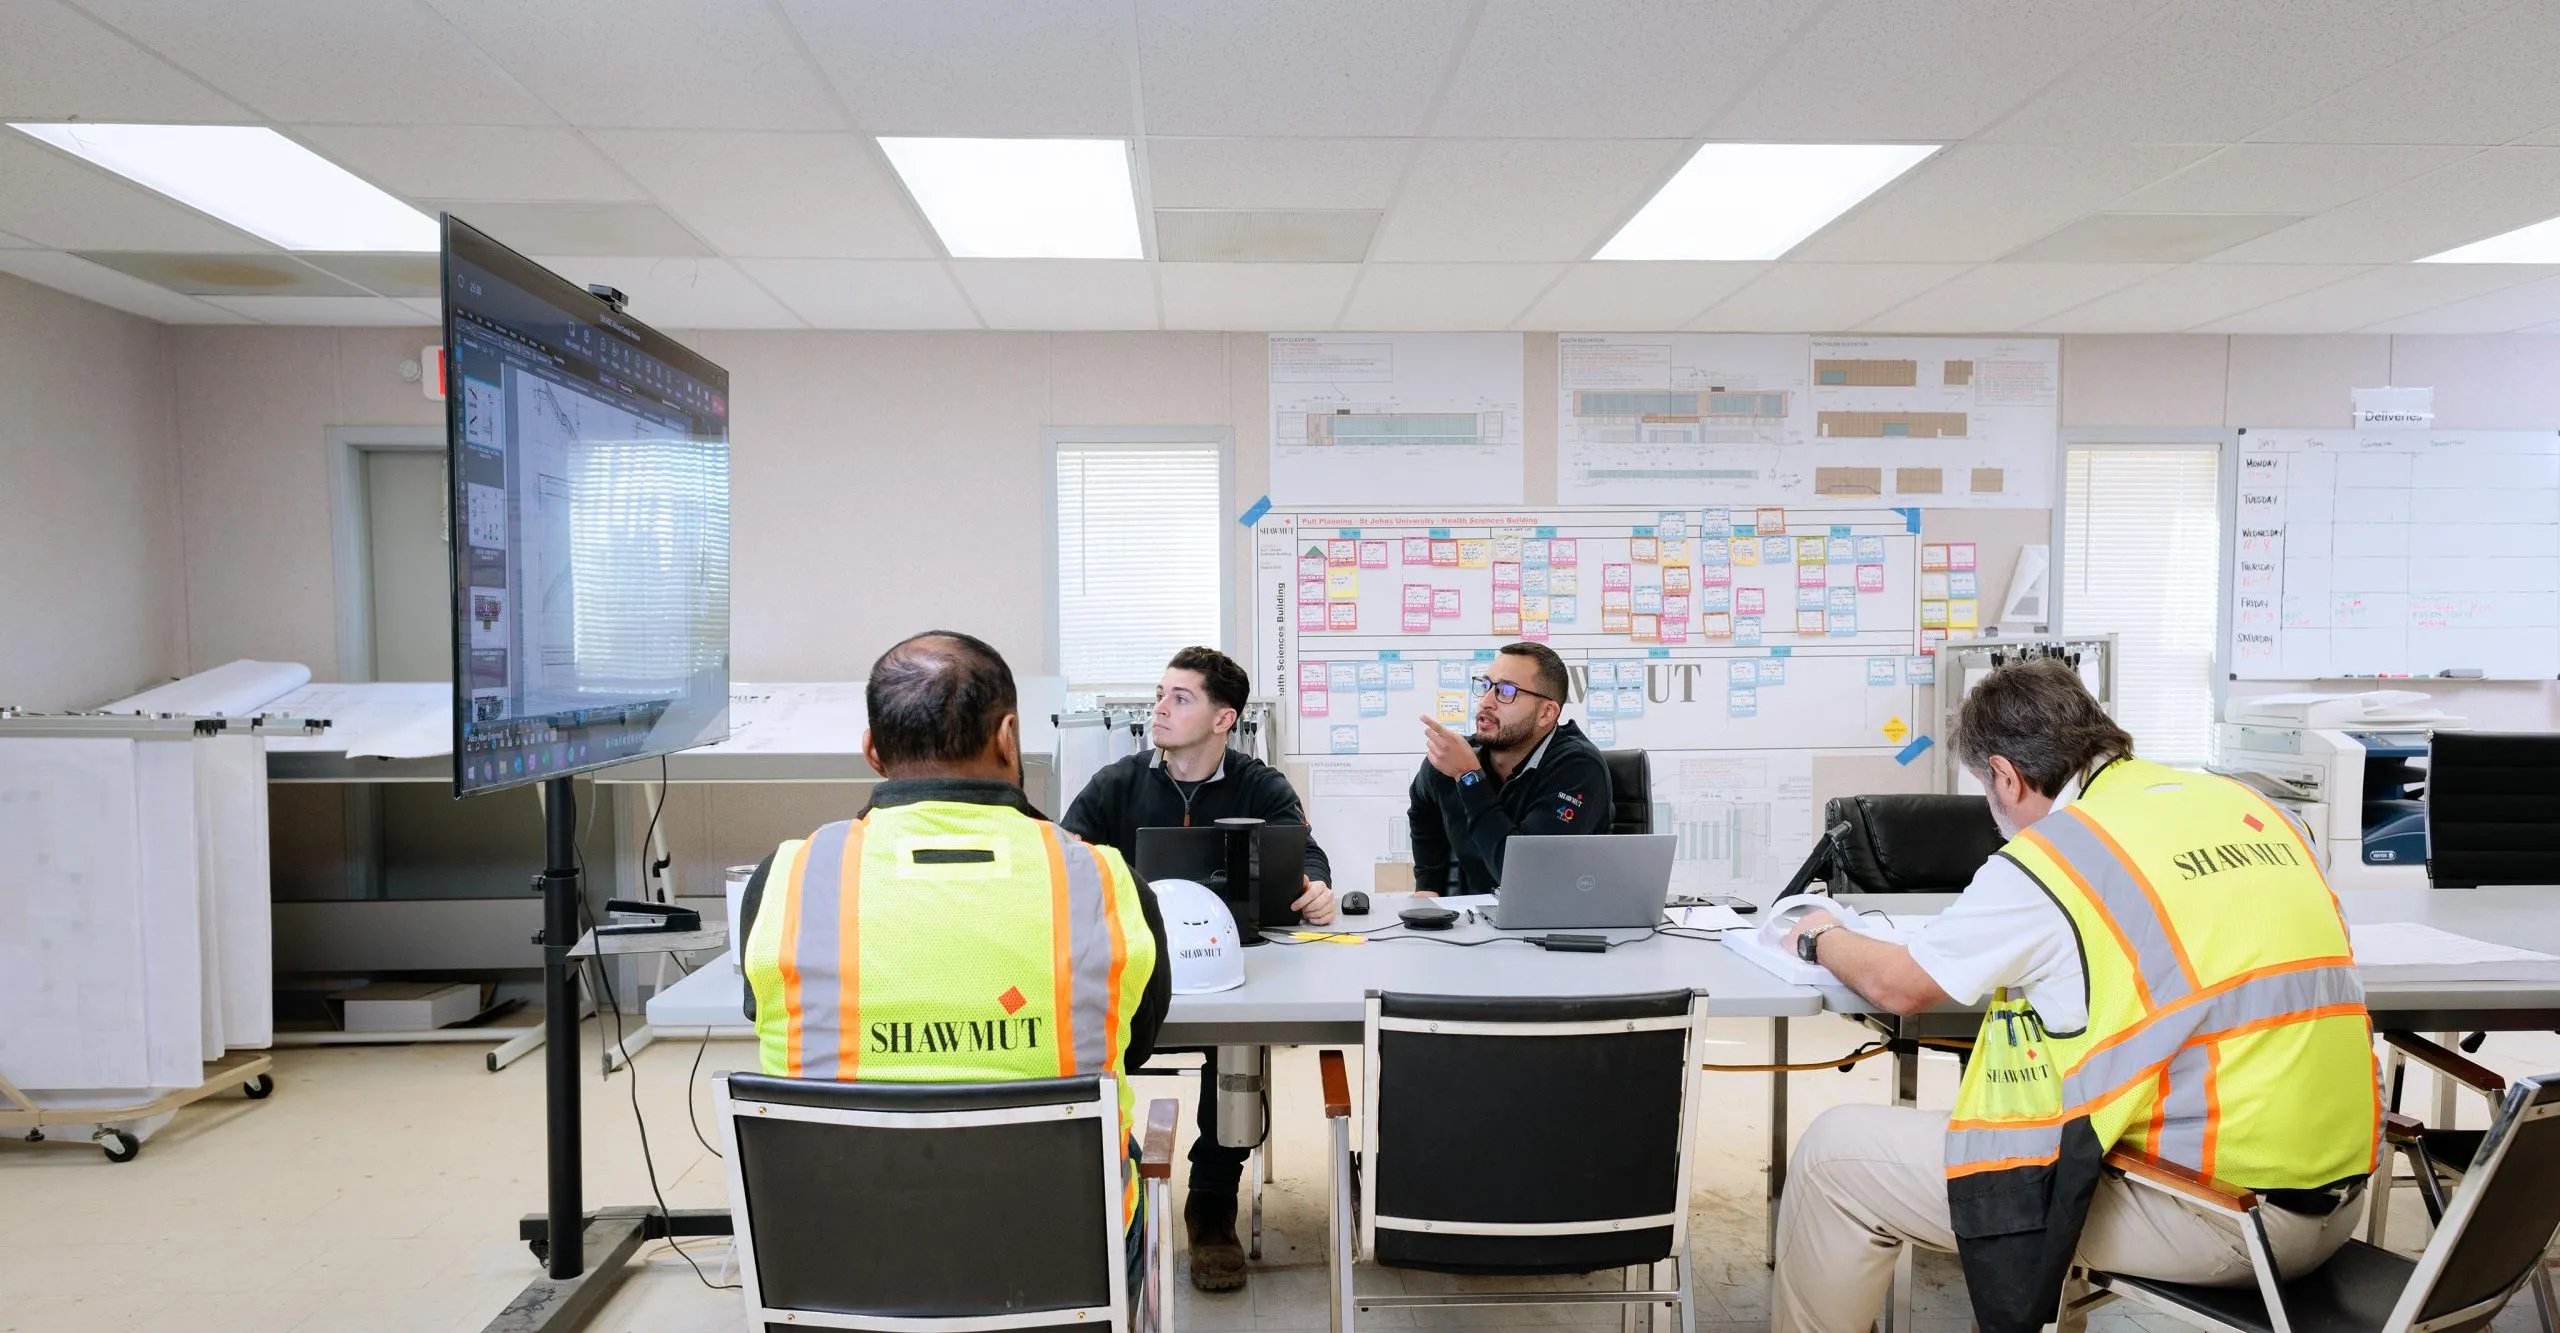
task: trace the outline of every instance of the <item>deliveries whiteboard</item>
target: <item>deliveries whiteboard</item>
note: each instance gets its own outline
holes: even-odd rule
[[[2549,431],[2359,431],[2249,430],[2240,434],[2232,512],[2231,671],[2238,679],[2314,679],[2477,670],[2490,679],[2551,679],[2560,675],[2560,434]]]

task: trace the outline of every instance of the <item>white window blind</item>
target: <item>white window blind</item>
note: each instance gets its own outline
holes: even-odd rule
[[[2218,453],[2212,448],[2158,446],[2072,449],[2068,455],[2061,576],[2063,632],[2073,634],[2114,632],[2118,638],[2116,719],[2131,732],[2140,756],[2163,763],[2198,766],[2209,758],[2214,711],[2212,673],[2219,636],[2220,543]]]
[[[1221,450],[1215,446],[1060,445],[1056,457],[1058,597],[1060,668],[1074,688],[1152,687],[1172,655],[1184,646],[1221,643]]]

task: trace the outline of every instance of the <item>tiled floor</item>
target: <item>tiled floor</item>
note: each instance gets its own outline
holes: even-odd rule
[[[130,1164],[111,1165],[92,1147],[0,1144],[0,1333],[136,1330],[460,1333],[481,1328],[537,1270],[514,1234],[517,1217],[542,1205],[542,1088],[538,1056],[491,1076],[476,1046],[419,1046],[279,1052],[276,1096],[258,1104],[227,1096],[184,1113]],[[1323,1168],[1312,1050],[1278,1052],[1274,1136],[1278,1181],[1267,1189],[1265,1255],[1245,1293],[1212,1296],[1179,1289],[1177,1326],[1207,1332],[1326,1327],[1322,1298]],[[1702,1330],[1766,1328],[1765,1209],[1766,1080],[1760,1076],[1713,1076],[1692,1202]],[[642,1054],[636,1083],[665,1200],[672,1207],[720,1206],[726,1199],[720,1166],[687,1127],[685,1089],[697,1046],[669,1040]],[[737,1293],[706,1290],[680,1257],[658,1245],[591,1326],[603,1333],[686,1333],[745,1327]],[[583,1087],[589,1205],[650,1202],[626,1077],[597,1081],[591,1024]],[[1371,1312],[1358,1322],[1373,1327],[1615,1326],[1614,1306],[1536,1306]],[[1884,1100],[1883,1061],[1793,1079],[1795,1128],[1834,1102]],[[1922,1255],[1915,1322],[1920,1333],[1958,1333],[1968,1326],[1962,1283],[1950,1258]],[[2496,1037],[2482,1058],[2508,1074],[2560,1067],[2560,1038]],[[1719,1022],[1710,1058],[1744,1064],[1765,1054],[1765,1025]],[[1832,1019],[1796,1024],[1797,1056],[1855,1046],[1858,1031]],[[1362,1290],[1432,1290],[1453,1278],[1362,1268]],[[1923,1104],[1945,1106],[1953,1096],[1953,1062],[1924,1063]],[[702,1053],[701,1072],[752,1064],[750,1044],[718,1041]],[[1182,1096],[1188,1135],[1191,1080],[1144,1080],[1140,1096]],[[725,1242],[690,1245],[706,1272],[719,1277]],[[2499,1330],[2532,1328],[2531,1310],[2520,1303],[2497,1320]],[[2103,1311],[2093,1326],[2126,1331],[2137,1321]],[[694,1107],[708,1133],[708,1092],[694,1079]],[[2395,1219],[2421,1215],[2408,1195]]]

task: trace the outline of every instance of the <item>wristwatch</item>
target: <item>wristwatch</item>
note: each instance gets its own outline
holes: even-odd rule
[[[1458,785],[1463,788],[1475,785],[1482,780],[1482,769],[1472,769],[1461,775],[1457,780]]]
[[[1819,937],[1826,932],[1839,928],[1836,923],[1826,923],[1807,930],[1797,937],[1796,952],[1801,960],[1808,963],[1819,963],[1817,942]]]

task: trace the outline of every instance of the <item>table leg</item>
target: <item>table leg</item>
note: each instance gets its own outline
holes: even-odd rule
[[[2457,1093],[2459,1089],[2455,1080],[2438,1071],[2430,1069],[2429,1073],[2433,1094],[2433,1108],[2427,1122],[2430,1126],[2448,1130],[2457,1128]],[[2449,1050],[2457,1050],[2461,1034],[2453,1033],[2434,1034],[2434,1040]]]
[[[1892,1057],[1894,1070],[1893,1105],[1907,1107],[1916,1106],[1919,1069],[1919,1055],[1915,1049],[1899,1052]],[[1896,1037],[1908,1037],[1915,1034],[1916,1025],[1896,1020]]]
[[[1770,1073],[1770,1140],[1767,1194],[1767,1263],[1773,1270],[1781,1199],[1787,1174],[1789,1142],[1788,1127],[1788,1076],[1783,1070]],[[1783,1066],[1788,1060],[1789,1020],[1783,1016],[1771,1020],[1770,1064]]]

